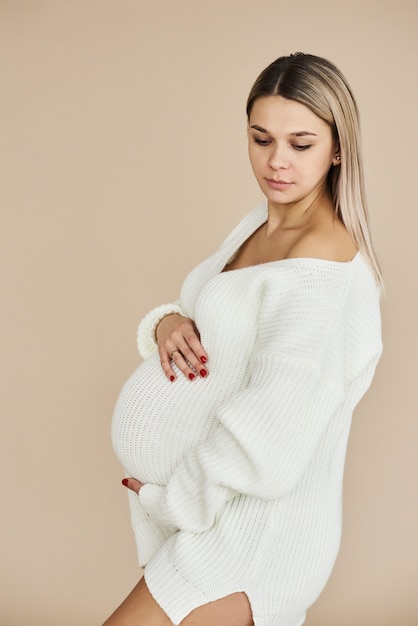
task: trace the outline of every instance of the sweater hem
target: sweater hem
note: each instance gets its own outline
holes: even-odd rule
[[[185,579],[170,560],[166,550],[160,550],[158,553],[145,568],[144,573],[145,582],[152,596],[173,623],[174,625],[178,626],[185,617],[194,609],[210,602],[212,598],[207,597],[204,593],[192,584],[189,580]]]
[[[251,607],[254,626],[302,626],[305,620],[306,614],[305,610],[297,614],[282,613],[278,614],[264,614],[257,600],[257,593],[253,594],[245,590],[237,584],[235,588],[225,589],[221,592],[213,590],[212,594],[205,594],[189,580],[184,577],[169,557],[168,549],[162,548],[146,566],[144,572],[144,578],[148,589],[154,599],[175,626],[179,626],[184,619],[195,609],[209,603],[220,599],[237,592],[245,592]]]

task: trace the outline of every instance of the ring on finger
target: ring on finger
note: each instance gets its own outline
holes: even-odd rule
[[[173,359],[173,355],[178,352],[180,355],[180,350],[178,349],[174,349],[170,354],[170,359]]]

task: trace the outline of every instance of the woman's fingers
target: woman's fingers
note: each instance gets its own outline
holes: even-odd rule
[[[174,382],[176,378],[175,372],[172,368],[171,359],[169,354],[166,349],[159,346],[158,348],[160,356],[160,360],[162,368],[167,378],[172,382]]]
[[[183,340],[177,342],[181,346],[168,351],[166,349],[160,350],[160,357],[163,370],[171,382],[174,382],[176,378],[176,373],[173,368],[173,362],[185,377],[192,381],[198,376],[204,378],[208,375],[208,371],[204,364],[197,358],[195,354]]]
[[[208,357],[200,341],[200,336],[197,328],[192,320],[176,314],[172,314],[162,320],[158,327],[158,334],[157,338],[159,354],[162,367],[165,374],[170,381],[174,382],[176,378],[176,373],[173,368],[173,362],[178,367],[185,377],[192,381],[198,376],[204,378],[208,375],[208,371],[204,364],[208,361]]]
[[[177,349],[171,352],[171,361],[176,364],[186,378],[192,381],[198,376],[204,377],[207,375],[207,371],[203,365],[196,367],[197,360],[195,356],[188,347],[183,346],[181,350]]]
[[[136,479],[129,477],[130,478],[125,478],[121,481],[124,486],[130,489],[138,494],[140,490],[143,485],[143,483],[142,483]]]

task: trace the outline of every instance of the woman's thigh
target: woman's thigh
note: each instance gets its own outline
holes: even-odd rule
[[[246,595],[240,591],[215,601],[201,606],[192,611],[181,623],[182,626],[253,626],[252,612],[250,604]]]
[[[129,595],[102,626],[172,626],[172,622],[151,595],[144,580],[142,578]],[[253,626],[251,608],[247,597],[244,593],[238,592],[194,609],[181,623],[181,626]]]
[[[103,626],[172,626],[172,623],[165,613],[155,601],[146,586],[144,578],[142,578],[123,602],[108,619],[104,622]]]

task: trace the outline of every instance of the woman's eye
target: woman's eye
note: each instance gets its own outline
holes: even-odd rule
[[[257,138],[254,138],[254,142],[258,145],[263,146],[267,146],[272,142],[269,140],[265,140]]]
[[[294,148],[298,151],[304,151],[310,148],[312,146],[310,145],[294,145]]]

